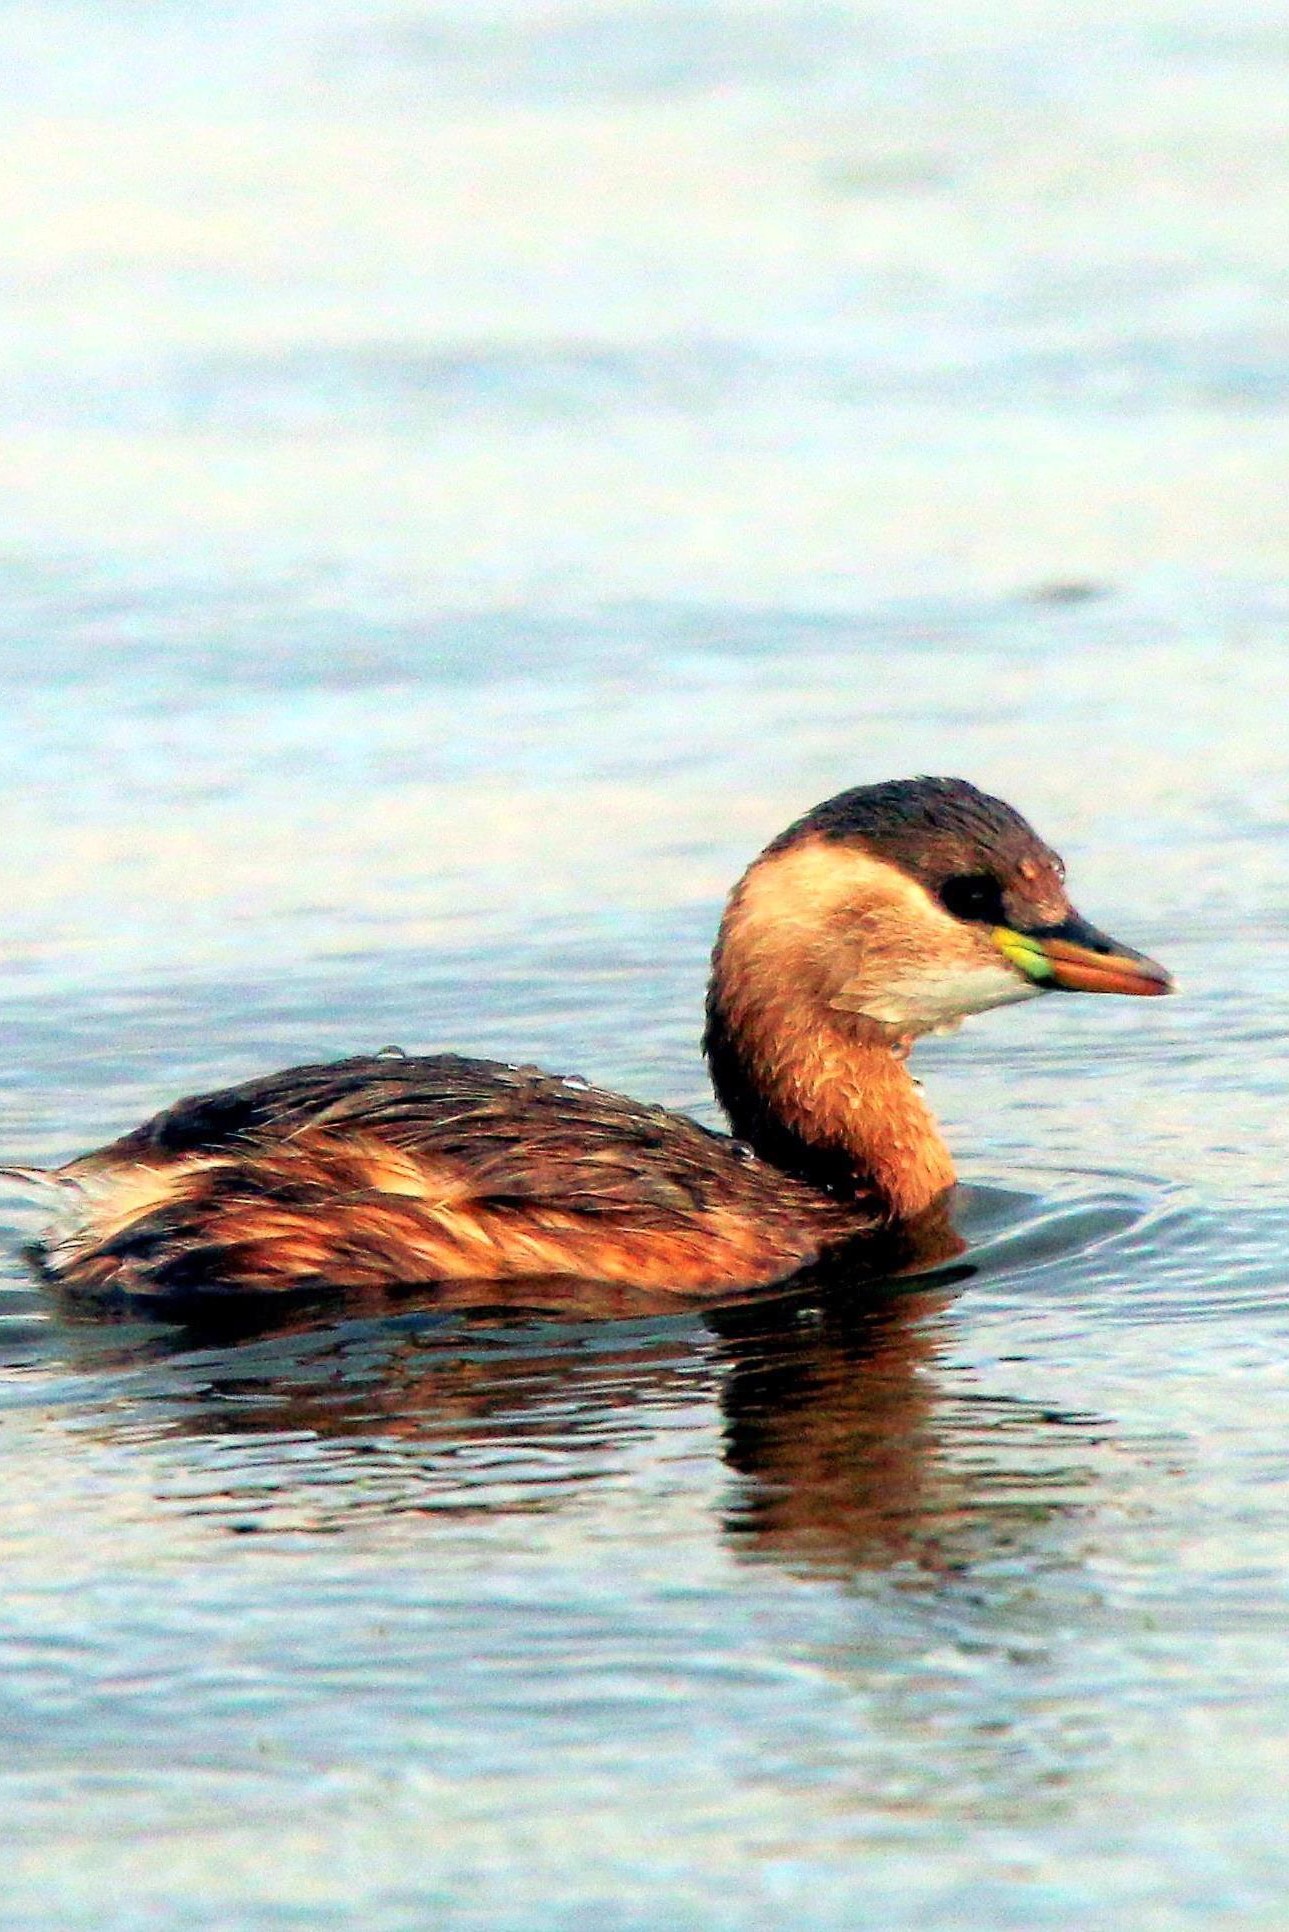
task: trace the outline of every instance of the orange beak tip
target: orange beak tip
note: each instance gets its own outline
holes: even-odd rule
[[[1152,960],[1129,955],[1103,954],[1057,941],[1048,945],[1047,951],[1051,985],[1068,990],[1145,997],[1159,997],[1176,991],[1172,975]]]

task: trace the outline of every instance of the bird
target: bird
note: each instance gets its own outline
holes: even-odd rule
[[[955,1187],[955,1164],[907,1062],[914,1041],[996,1007],[1061,991],[1158,996],[1174,988],[1166,969],[1088,924],[1069,903],[1063,862],[1013,807],[958,778],[920,777],[855,786],[813,807],[772,840],[746,870],[727,899],[712,956],[702,1047],[729,1132],[540,1068],[454,1054],[386,1051],[293,1068],[177,1102],[117,1140],[55,1169],[5,1168],[5,1174],[55,1190],[60,1212],[36,1251],[45,1274],[68,1291],[160,1305],[469,1282],[495,1285],[494,1298],[540,1281],[576,1299],[580,1284],[612,1284],[702,1303],[770,1288],[942,1213]]]

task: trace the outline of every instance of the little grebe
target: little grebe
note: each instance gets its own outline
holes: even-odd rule
[[[536,1070],[450,1055],[377,1055],[297,1068],[177,1104],[123,1138],[42,1177],[58,1185],[70,1222],[44,1246],[47,1270],[71,1287],[169,1299],[449,1281],[565,1277],[708,1297],[782,1280],[864,1235],[915,1221],[953,1186],[954,1165],[905,1061],[913,1040],[987,1009],[1056,989],[1155,995],[1171,990],[1166,971],[1082,921],[1066,897],[1062,862],[1013,809],[960,780],[921,778],[854,788],[813,809],[772,842],[732,891],[714,950],[704,1046],[716,1092],[737,1139],[710,1132],[686,1117]]]

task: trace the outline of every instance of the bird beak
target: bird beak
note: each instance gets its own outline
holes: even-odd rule
[[[1024,932],[1008,927],[993,928],[993,941],[1012,966],[1044,989],[1147,996],[1159,996],[1173,991],[1173,980],[1167,971],[1152,959],[1120,945],[1074,913],[1060,925]]]

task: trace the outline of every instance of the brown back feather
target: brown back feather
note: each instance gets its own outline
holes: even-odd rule
[[[99,1205],[82,1231],[51,1249],[51,1266],[79,1285],[161,1295],[561,1274],[697,1293],[779,1279],[864,1227],[858,1218],[685,1117],[529,1068],[445,1055],[413,1058],[369,1057],[299,1068],[176,1105],[116,1143],[66,1170]],[[140,1210],[112,1218],[113,1183],[134,1187]]]

